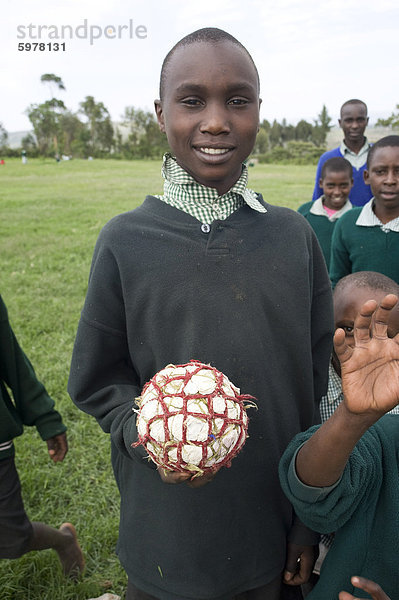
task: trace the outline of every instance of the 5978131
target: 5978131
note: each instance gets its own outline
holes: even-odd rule
[[[61,43],[57,42],[18,42],[18,51],[38,51],[42,52],[47,51],[52,51],[56,52],[61,51],[63,52],[66,51],[66,43],[64,42]]]

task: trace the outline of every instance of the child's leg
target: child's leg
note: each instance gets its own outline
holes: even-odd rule
[[[76,531],[73,525],[69,523],[64,523],[59,530],[40,522],[32,522],[33,533],[26,547],[24,553],[36,550],[53,549],[57,552],[65,575],[72,576],[77,576],[83,571],[85,563],[82,552],[77,539]]]

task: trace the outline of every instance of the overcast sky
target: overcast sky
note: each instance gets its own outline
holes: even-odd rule
[[[83,0],[2,0],[0,30],[0,120],[8,132],[31,129],[30,123],[24,112],[29,104],[42,102],[50,98],[50,90],[39,81],[43,73],[54,73],[62,78],[67,91],[56,94],[72,110],[77,111],[80,102],[89,94],[106,105],[113,120],[119,120],[126,105],[151,110],[157,94],[159,73],[163,58],[174,43],[191,31],[206,26],[215,26],[225,29],[239,39],[251,52],[260,73],[262,103],[261,118],[283,120],[294,124],[302,118],[311,121],[316,118],[324,103],[335,124],[341,103],[350,98],[360,98],[368,104],[371,124],[381,117],[389,116],[399,102],[399,0],[291,0]],[[18,51],[18,43],[49,42],[65,43],[65,51]],[[90,31],[99,38],[90,41]]]

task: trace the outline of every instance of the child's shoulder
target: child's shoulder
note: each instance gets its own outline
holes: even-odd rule
[[[328,150],[321,155],[319,159],[319,164],[322,163],[331,158],[338,157],[342,157],[342,153],[339,146],[335,148],[334,149]]]
[[[148,211],[146,208],[148,201],[152,199],[159,203],[159,201],[154,198],[148,195],[141,205],[131,210],[116,215],[109,220],[102,228],[100,234],[102,236],[106,236],[123,235],[124,232],[128,232],[137,227],[140,227],[147,218],[148,221]]]
[[[298,208],[298,210],[296,211],[305,216],[309,213],[313,205],[313,201],[310,201],[303,204]]]

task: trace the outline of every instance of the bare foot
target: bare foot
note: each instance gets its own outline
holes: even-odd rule
[[[85,562],[82,551],[79,545],[75,528],[71,523],[65,523],[60,526],[59,531],[63,533],[65,537],[65,541],[63,547],[57,550],[62,567],[64,575],[71,577],[73,579],[77,579],[84,570]]]

